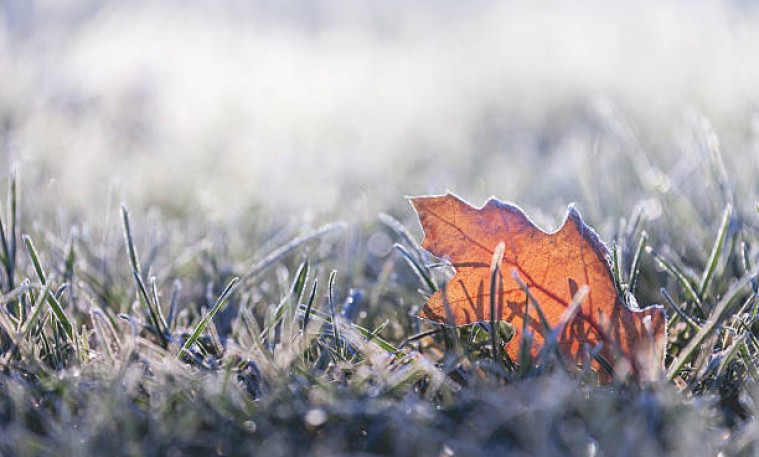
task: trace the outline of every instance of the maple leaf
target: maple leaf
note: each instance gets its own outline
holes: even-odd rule
[[[492,198],[481,208],[476,208],[450,193],[443,196],[429,196],[410,198],[426,234],[421,246],[436,257],[448,258],[457,273],[446,285],[431,296],[418,316],[435,322],[463,325],[477,322],[506,321],[513,325],[516,335],[506,346],[506,352],[515,360],[518,355],[524,326],[533,336],[533,356],[546,343],[548,328],[559,332],[555,337],[561,352],[571,360],[581,364],[588,349],[603,343],[600,355],[612,365],[625,361],[634,374],[644,379],[654,379],[662,367],[665,341],[666,317],[662,308],[655,306],[640,310],[629,309],[619,297],[611,271],[608,251],[594,230],[585,225],[576,209],[570,205],[563,225],[555,233],[547,233],[535,226],[522,210],[515,206]],[[494,285],[490,279],[494,271],[499,277]],[[491,320],[491,307],[495,313]]]

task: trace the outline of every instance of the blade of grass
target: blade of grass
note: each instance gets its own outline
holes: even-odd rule
[[[623,295],[625,290],[625,289],[621,272],[620,262],[619,247],[615,241],[612,248],[613,258],[613,274],[618,294]]]
[[[333,232],[342,230],[346,228],[347,224],[343,222],[333,222],[325,225],[314,231],[295,238],[288,243],[276,249],[251,267],[241,278],[241,283],[256,277],[280,259],[294,250],[303,244],[310,241],[321,237]]]
[[[48,301],[58,322],[63,327],[65,334],[69,340],[73,342],[73,327],[61,304],[58,300],[54,295],[49,293],[48,296]]]
[[[492,349],[491,353],[494,364],[497,364],[499,358],[498,339],[496,324],[496,316],[497,300],[499,296],[499,286],[502,280],[501,275],[501,265],[503,258],[505,247],[505,241],[500,241],[497,245],[494,251],[491,263],[490,290],[490,334]]]
[[[309,261],[305,260],[299,267],[289,293],[289,306],[287,306],[287,315],[283,327],[287,328],[289,333],[295,331],[294,327],[296,318],[297,311],[303,296],[308,278],[309,270]],[[293,335],[288,335],[288,340],[289,338]]]
[[[717,385],[718,380],[722,378],[730,362],[740,353],[742,348],[745,349],[747,340],[749,339],[748,333],[744,333],[732,342],[730,346],[722,351],[722,358],[717,368],[713,383],[713,388],[718,386]]]
[[[318,281],[315,277],[311,291],[309,295],[305,312],[303,324],[303,332],[305,333],[309,323],[311,316],[314,301],[316,296],[318,285]]]
[[[386,213],[380,213],[378,216],[379,220],[402,238],[401,239],[409,246],[412,247],[417,247],[417,242],[411,234],[402,223],[390,215]]]
[[[96,337],[101,347],[112,364],[116,358],[113,351],[112,343],[115,343],[117,347],[119,346],[118,338],[116,338],[116,333],[110,322],[104,314],[97,308],[92,308],[90,311],[91,318]]]
[[[122,205],[120,208],[121,212],[125,241],[130,263],[132,270],[136,272],[141,275],[141,271],[133,238],[130,226],[129,215],[126,206]]]
[[[73,341],[74,334],[73,327],[69,318],[63,309],[60,303],[53,294],[47,293],[47,300],[50,305],[55,316],[62,326],[64,330],[65,334],[69,341]],[[22,235],[22,239],[25,244],[30,257],[32,261],[33,266],[40,281],[43,286],[47,286],[47,281],[46,276],[41,266],[37,252],[30,237],[26,235]]]
[[[132,270],[134,280],[137,286],[138,296],[142,304],[145,305],[148,310],[148,314],[157,335],[160,339],[165,348],[168,343],[168,338],[166,334],[165,328],[162,324],[160,317],[156,310],[154,305],[149,297],[147,289],[142,279],[137,271]]]
[[[291,290],[291,296],[294,300],[297,305],[302,299],[309,273],[310,268],[309,261],[305,260],[300,266],[296,275],[296,279],[293,283]]]
[[[630,293],[634,295],[640,270],[640,262],[642,257],[642,253],[646,245],[648,238],[647,232],[642,231],[640,237],[634,256],[632,263],[630,267],[629,278],[630,283],[629,288]]]
[[[16,303],[17,305],[14,316],[18,319],[18,323],[19,327],[26,321],[27,317],[27,305],[33,302],[32,295],[33,297],[32,291],[28,291],[30,293],[22,294],[19,298]]]
[[[157,313],[157,317],[162,326],[162,331],[168,336],[168,325],[164,316],[162,310],[159,293],[157,286],[157,281],[155,276],[151,276],[149,282],[150,286],[151,296],[155,309]]]
[[[750,248],[747,242],[743,241],[741,244],[742,257],[743,263],[743,267],[745,272],[752,270],[752,263],[750,259]],[[759,279],[755,276],[751,282],[752,289],[755,296],[759,294]]]
[[[164,348],[168,346],[167,325],[157,304],[152,301],[142,278],[138,257],[131,230],[128,209],[122,204],[121,211],[125,243],[128,254],[130,265],[137,288],[139,298],[148,310],[149,317]]]
[[[370,336],[367,336],[367,341],[370,341],[375,338],[379,338],[378,335],[388,326],[390,321],[386,320],[373,330],[371,331]]]
[[[706,291],[713,276],[724,247],[731,219],[732,211],[732,206],[728,203],[724,211],[719,231],[711,250],[707,263],[707,267],[704,271],[699,286],[699,296],[701,300],[704,300]]]
[[[653,256],[656,261],[668,272],[674,277],[681,286],[685,292],[687,299],[695,305],[702,318],[706,318],[706,314],[698,294],[693,287],[693,285],[677,267],[655,251],[651,246],[647,246],[646,251]]]
[[[218,311],[225,305],[234,289],[241,279],[235,276],[227,285],[220,295],[210,311],[204,316],[196,326],[194,330],[181,349],[178,354],[178,357],[181,361],[181,358],[185,352],[189,352],[189,350],[197,340]]]
[[[0,261],[2,261],[3,267],[5,271],[8,283],[8,287],[7,291],[13,290],[12,271],[12,267],[10,263],[10,250],[8,242],[5,231],[5,227],[3,222],[2,211],[0,211],[0,248],[2,248],[2,252],[0,252]]]
[[[541,356],[555,350],[557,355],[560,355],[559,338],[564,331],[567,324],[574,318],[586,297],[589,295],[589,286],[582,285],[574,295],[571,302],[567,308],[563,313],[559,321],[550,331],[545,339],[545,343],[539,356]]]
[[[336,349],[339,354],[342,354],[341,344],[341,340],[338,325],[336,318],[335,292],[334,289],[337,271],[336,270],[332,270],[329,277],[328,284],[328,299],[331,316],[331,321],[333,333],[335,340]]]
[[[11,174],[9,185],[8,201],[7,230],[3,222],[2,214],[0,214],[0,246],[2,250],[0,257],[6,274],[8,287],[7,292],[12,291],[15,287],[16,242],[17,222],[17,196],[16,173],[14,169]]]
[[[265,347],[265,343],[262,338],[262,331],[257,321],[247,306],[241,306],[240,311],[240,317],[242,320],[245,329],[256,351],[264,358],[268,353]]]
[[[520,342],[519,361],[519,376],[523,378],[527,375],[532,368],[533,364],[532,352],[533,340],[533,334],[531,330],[527,329],[523,334]]]
[[[702,343],[721,322],[726,311],[736,295],[745,287],[749,284],[752,277],[755,273],[755,270],[744,275],[739,281],[732,285],[726,294],[724,295],[701,328],[693,337],[667,370],[667,378],[672,381],[680,372],[685,365],[700,349]]]
[[[443,333],[443,329],[444,328],[440,327],[435,329],[416,334],[409,337],[402,341],[398,348],[400,349],[404,347],[409,344],[422,339],[426,337],[436,335],[434,334]]]
[[[11,313],[7,310],[3,309],[0,309],[0,328],[5,332],[3,332],[12,342],[13,346],[18,346],[19,341],[18,334],[18,323]]]
[[[34,303],[33,312],[29,317],[24,323],[20,330],[21,334],[27,334],[35,324],[37,321],[41,311],[44,307],[44,304],[47,299],[47,294],[48,296],[50,285],[44,285],[41,291],[38,295]]]
[[[543,327],[546,337],[547,338],[554,334],[554,330],[551,326],[546,317],[539,302],[529,290],[529,286],[520,278],[516,269],[512,269],[512,275],[518,284],[523,290],[526,297],[526,301],[530,302],[537,312],[540,322]],[[582,289],[582,294],[579,290],[575,295],[577,301],[575,304],[573,296],[573,301],[569,306],[566,312],[561,317],[569,320],[575,314],[587,292]],[[557,361],[564,371],[568,371],[558,345],[558,340],[555,345],[551,345],[551,349],[555,351]],[[528,308],[525,306],[525,318],[523,321],[523,335],[526,328],[526,322],[528,318]]]
[[[21,236],[26,246],[30,256],[36,273],[40,281],[43,285],[47,283],[46,276],[41,266],[37,252],[30,237],[26,234]]]
[[[388,342],[376,335],[385,328],[385,323],[373,331],[369,331],[369,330],[365,328],[355,324],[351,327],[356,329],[360,334],[366,338],[367,342],[371,341],[374,342],[384,350],[392,354],[398,354],[398,349]]]
[[[437,291],[437,286],[430,276],[428,271],[422,267],[418,260],[403,246],[396,243],[393,247],[400,253],[420,279],[427,287],[429,292],[433,292]]]
[[[546,318],[537,300],[530,291],[528,286],[521,278],[518,273],[516,269],[512,269],[512,275],[520,287],[524,292],[528,301],[535,307],[541,324],[546,332],[550,332],[551,328],[550,324]],[[525,311],[525,316],[527,316],[527,308]],[[525,322],[527,319],[525,317]]]
[[[681,318],[691,327],[696,331],[700,330],[701,326],[690,316],[683,310],[677,305],[665,288],[661,288],[660,290],[663,295],[670,306],[678,315]],[[671,324],[675,319],[670,319]]]

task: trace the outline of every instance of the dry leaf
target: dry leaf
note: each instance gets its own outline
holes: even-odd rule
[[[595,232],[583,222],[578,212],[571,206],[561,228],[551,235],[536,227],[519,207],[492,198],[481,208],[473,207],[453,194],[412,198],[411,202],[418,213],[425,235],[422,246],[433,255],[449,259],[457,274],[428,300],[419,316],[434,321],[460,325],[491,321],[491,305],[495,310],[495,320],[511,322],[517,332],[514,339],[506,345],[506,351],[513,359],[517,358],[524,324],[534,334],[533,356],[544,345],[547,333],[534,302],[538,303],[550,328],[559,328],[558,341],[562,354],[580,364],[589,349],[603,342],[601,356],[619,370],[625,365],[644,380],[656,377],[663,364],[666,318],[662,308],[653,306],[642,310],[630,310],[619,298],[610,267],[608,251]],[[498,266],[495,299],[491,304],[491,272]]]

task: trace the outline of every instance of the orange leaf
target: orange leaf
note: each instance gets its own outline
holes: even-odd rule
[[[655,306],[640,310],[631,310],[620,300],[611,271],[608,251],[595,232],[583,222],[578,212],[570,206],[564,223],[555,233],[549,234],[540,229],[517,207],[492,198],[481,208],[475,208],[452,194],[411,198],[411,202],[418,213],[425,235],[422,246],[433,255],[449,259],[456,270],[456,275],[443,288],[432,295],[418,316],[434,321],[460,325],[491,321],[491,307],[495,308],[495,320],[511,322],[517,332],[505,349],[514,360],[518,355],[524,323],[533,334],[533,356],[544,345],[548,334],[539,314],[541,310],[550,329],[560,329],[557,339],[561,352],[571,360],[581,364],[587,349],[603,343],[601,356],[620,370],[619,362],[627,363],[633,373],[645,379],[656,377],[663,364],[666,318],[662,308]],[[490,284],[493,270],[499,277],[496,285]],[[495,285],[495,300],[491,302],[491,289]]]

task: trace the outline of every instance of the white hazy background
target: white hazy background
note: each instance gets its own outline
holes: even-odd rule
[[[744,147],[755,138],[754,115],[759,97],[759,9],[749,2],[691,1],[531,1],[483,2],[372,0],[276,1],[194,1],[0,0],[0,175],[17,165],[27,185],[47,199],[74,207],[108,209],[123,199],[133,205],[158,205],[170,211],[223,221],[252,207],[280,208],[289,217],[308,218],[355,213],[372,217],[377,211],[405,207],[403,196],[456,190],[475,202],[491,194],[527,202],[548,200],[550,210],[573,200],[585,201],[581,182],[590,164],[622,153],[611,143],[598,140],[610,119],[620,118],[632,128],[653,162],[667,173],[678,168],[678,142],[697,114],[705,116],[722,138],[724,158],[748,176],[758,173],[755,149]],[[620,175],[630,171],[637,159],[617,157]],[[610,181],[625,184],[619,176],[601,176]]]

